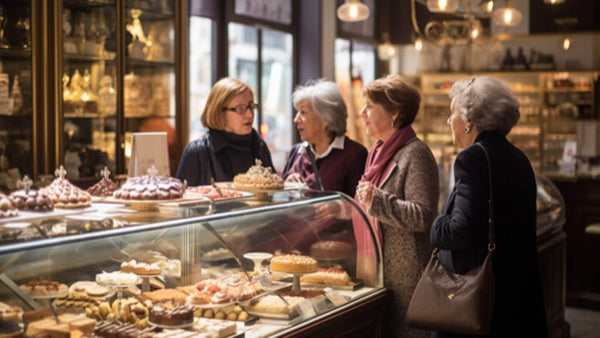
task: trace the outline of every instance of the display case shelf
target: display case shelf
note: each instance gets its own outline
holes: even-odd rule
[[[147,60],[131,58],[127,59],[128,66],[140,68],[157,68],[155,67],[164,68],[173,68],[175,65],[175,63],[171,61],[161,61]]]
[[[94,62],[103,61],[114,62],[117,58],[113,55],[106,56],[92,55],[81,54],[65,53],[64,56],[65,60],[69,62]]]
[[[0,48],[0,58],[31,58],[31,49],[11,49],[13,48],[6,49]]]

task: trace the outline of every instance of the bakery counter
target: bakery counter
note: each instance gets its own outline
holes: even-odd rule
[[[374,276],[358,276],[356,241],[350,211],[363,212],[352,199],[340,193],[294,190],[267,193],[258,200],[253,195],[217,201],[213,199],[171,201],[136,210],[125,204],[92,201],[91,206],[81,209],[56,209],[51,213],[4,220],[0,224],[0,324],[17,323],[16,332],[25,326],[36,332],[84,332],[133,331],[154,336],[190,336],[208,331],[224,337],[234,329],[250,337],[302,335],[313,336],[321,331],[317,328],[343,327],[376,336],[383,335],[383,315],[388,297],[381,279],[381,251],[372,235],[373,244],[377,251],[371,262],[376,267]],[[46,317],[50,308],[62,315],[60,324]],[[3,309],[11,309],[23,314],[5,319]],[[367,222],[365,232],[374,233]],[[155,330],[154,325],[168,330]]]

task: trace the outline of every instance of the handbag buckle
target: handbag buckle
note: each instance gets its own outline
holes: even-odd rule
[[[490,252],[494,251],[496,247],[495,243],[491,242],[489,243],[488,244],[488,251]]]
[[[447,297],[449,300],[453,300],[455,298],[455,294],[453,293],[451,293],[447,295]]]

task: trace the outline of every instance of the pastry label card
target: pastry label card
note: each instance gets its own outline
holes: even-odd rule
[[[336,291],[325,292],[326,297],[336,306],[339,306],[344,304],[348,302],[348,300]]]
[[[133,133],[132,140],[132,144],[128,175],[130,177],[146,175],[149,168],[153,166],[157,169],[159,175],[169,175],[170,173],[168,153],[167,134],[166,132],[148,132],[144,133]]]
[[[298,304],[298,311],[302,318],[307,319],[315,316],[317,314],[316,313],[310,300],[306,299]]]

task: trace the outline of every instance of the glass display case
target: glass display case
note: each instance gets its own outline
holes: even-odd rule
[[[64,0],[62,4],[61,36],[57,37],[61,44],[62,68],[62,85],[59,91],[62,99],[61,158],[68,172],[70,180],[77,182],[99,177],[101,168],[108,166],[113,173],[122,174],[127,173],[131,151],[132,132],[166,132],[169,147],[171,171],[175,170],[177,165],[176,150],[177,137],[175,132],[176,120],[176,69],[175,64],[176,24],[175,3],[171,0],[132,1],[110,0]]]
[[[116,163],[117,107],[116,100],[117,58],[116,38],[117,30],[116,2],[112,0],[98,1],[72,0],[63,2],[62,17],[62,38],[63,72],[62,76],[63,138],[63,159],[70,181],[98,176],[101,169],[106,166],[113,172],[117,172]]]
[[[21,174],[33,174],[34,170],[33,155],[33,131],[34,125],[32,87],[32,53],[30,25],[31,21],[31,3],[24,1],[3,1],[0,5],[0,186],[7,189],[14,189]]]
[[[147,321],[161,320],[160,311],[155,306],[178,309],[181,304],[191,305],[195,316],[193,328],[199,327],[209,317],[218,318],[221,323],[237,323],[238,333],[244,332],[247,337],[286,335],[309,323],[338,314],[349,307],[366,301],[383,292],[381,249],[377,245],[370,226],[367,232],[377,249],[376,256],[370,256],[377,275],[358,279],[356,273],[357,252],[352,213],[364,214],[351,198],[339,193],[291,190],[269,194],[266,202],[251,198],[229,198],[219,202],[205,200],[183,205],[168,203],[158,205],[156,211],[132,212],[121,205],[96,203],[80,212],[57,214],[38,218],[2,220],[0,227],[0,301],[16,311],[25,311],[23,317],[29,328],[40,328],[31,315],[52,307],[57,313],[67,312],[97,320],[111,320],[145,327]],[[159,270],[150,275],[137,271],[132,281],[113,280],[107,274],[137,263],[132,259],[154,265]],[[98,322],[85,330],[101,329],[105,325]],[[85,288],[93,284],[96,292]],[[127,310],[122,309],[124,303],[129,304]],[[274,263],[277,259],[280,265],[277,269]]]
[[[561,230],[566,221],[565,212],[565,203],[560,192],[554,183],[547,178],[541,175],[536,175],[537,197],[536,201],[537,217],[537,236],[539,237],[545,234]]]

